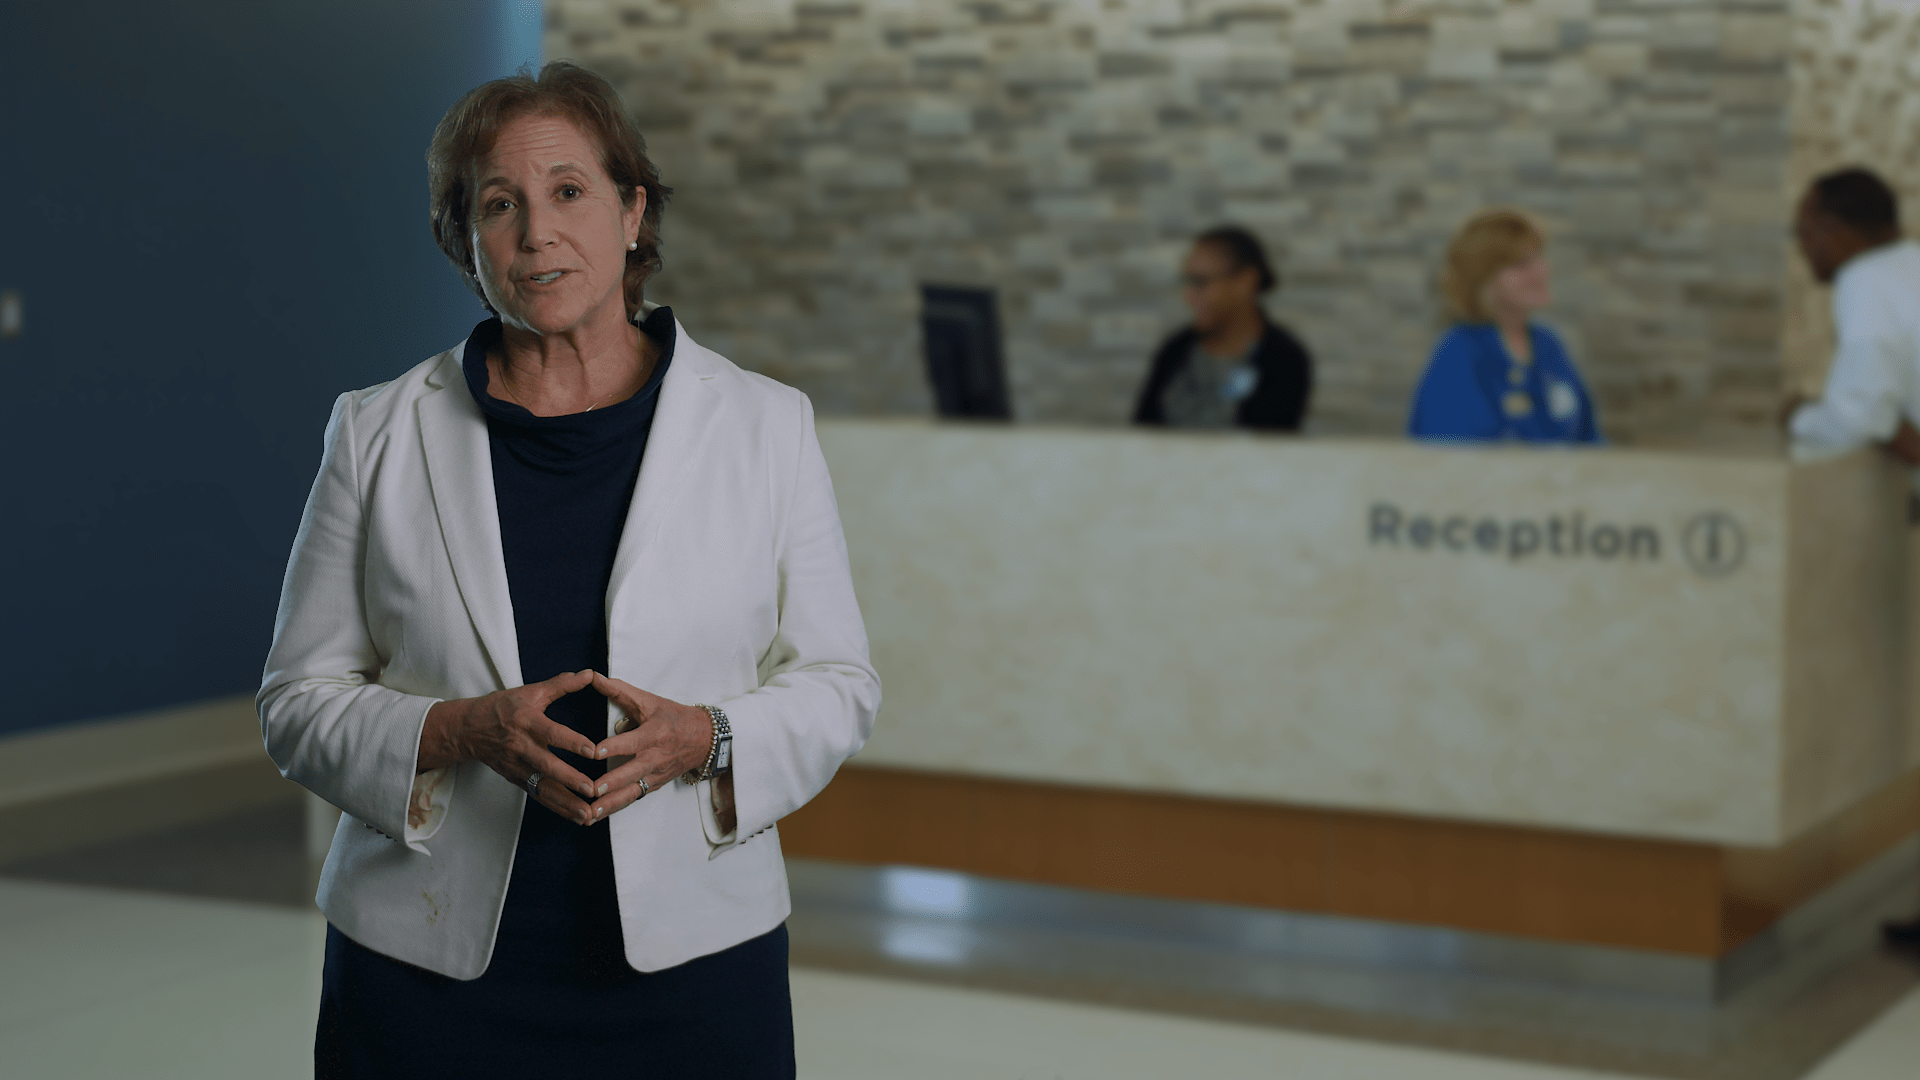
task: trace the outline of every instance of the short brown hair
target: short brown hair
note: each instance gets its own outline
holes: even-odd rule
[[[1533,218],[1521,211],[1509,208],[1493,208],[1477,214],[1461,227],[1448,246],[1440,279],[1440,289],[1454,317],[1469,322],[1487,322],[1491,318],[1481,301],[1481,294],[1487,283],[1503,269],[1524,260],[1545,247],[1547,239],[1543,229]]]
[[[636,248],[627,255],[622,288],[629,313],[639,308],[645,282],[661,267],[658,224],[672,190],[661,182],[658,171],[646,154],[644,138],[612,86],[603,77],[568,61],[548,62],[535,77],[527,67],[515,75],[486,82],[465,94],[449,109],[436,128],[427,156],[430,193],[430,223],[435,240],[491,313],[477,273],[470,232],[475,172],[509,122],[528,115],[554,116],[573,122],[599,147],[602,167],[614,183],[624,205],[631,208],[637,191],[645,190],[646,202]]]

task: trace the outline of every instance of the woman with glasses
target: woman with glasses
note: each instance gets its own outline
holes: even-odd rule
[[[1278,281],[1259,239],[1242,227],[1222,226],[1200,234],[1186,257],[1182,275],[1182,296],[1194,315],[1191,324],[1165,341],[1155,354],[1134,414],[1135,423],[1199,429],[1244,428],[1296,432],[1300,429],[1312,387],[1312,360],[1303,345],[1286,329],[1268,318],[1260,299],[1275,288]]]

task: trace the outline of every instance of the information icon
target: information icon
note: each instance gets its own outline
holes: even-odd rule
[[[1722,576],[1738,568],[1744,560],[1746,542],[1743,529],[1731,515],[1718,511],[1710,511],[1697,516],[1688,523],[1683,534],[1683,550],[1690,565],[1701,574],[1708,576]]]

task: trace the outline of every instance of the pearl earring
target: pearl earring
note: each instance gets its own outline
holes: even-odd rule
[[[637,241],[635,242],[629,242],[628,248],[630,251],[637,250]]]

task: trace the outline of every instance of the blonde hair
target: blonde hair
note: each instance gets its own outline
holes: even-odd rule
[[[1525,260],[1545,247],[1547,240],[1544,230],[1532,217],[1517,209],[1495,208],[1478,213],[1461,227],[1449,244],[1440,278],[1440,288],[1452,315],[1466,322],[1488,322],[1491,317],[1481,300],[1483,289],[1501,270]]]

